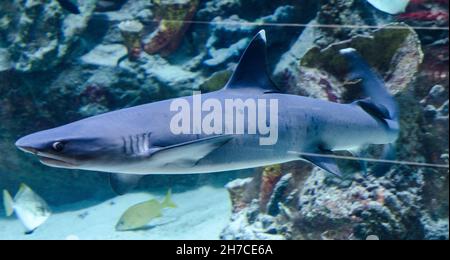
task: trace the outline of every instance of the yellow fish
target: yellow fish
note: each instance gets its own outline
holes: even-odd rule
[[[162,210],[165,208],[175,208],[177,207],[171,199],[171,190],[169,190],[165,198],[162,203],[161,203],[155,199],[148,200],[150,201],[140,203],[129,208],[122,216],[116,226],[116,231],[125,231],[136,230],[145,227],[152,219],[158,218],[162,216]]]

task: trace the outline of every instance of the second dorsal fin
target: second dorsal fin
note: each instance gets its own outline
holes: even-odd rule
[[[270,78],[267,72],[266,35],[265,31],[261,30],[255,37],[245,51],[235,71],[230,80],[224,89],[255,89],[260,90],[265,93],[269,93],[280,92]]]

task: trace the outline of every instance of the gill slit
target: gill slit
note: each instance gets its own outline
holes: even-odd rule
[[[150,150],[151,146],[150,138],[151,134],[152,133],[142,133],[144,134],[130,135],[126,137],[122,137],[123,149],[124,154],[129,155],[140,155],[144,154]]]

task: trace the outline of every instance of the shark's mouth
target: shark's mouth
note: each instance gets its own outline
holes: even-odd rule
[[[28,147],[19,147],[22,151],[33,154],[33,155],[37,156],[42,164],[52,167],[63,168],[67,168],[72,169],[76,168],[76,164],[66,159],[63,159],[58,156],[41,152],[34,148]]]
[[[59,159],[53,157],[51,158],[44,155],[39,154],[38,157],[41,163],[48,166],[60,168],[75,168],[75,164]]]

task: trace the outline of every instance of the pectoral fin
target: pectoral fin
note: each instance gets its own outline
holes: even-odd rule
[[[151,156],[151,160],[154,160],[161,164],[179,167],[190,167],[194,166],[202,159],[231,140],[233,136],[227,135],[221,135],[213,137],[201,139],[172,146],[158,149],[157,151],[153,152]]]
[[[355,149],[348,150],[354,157],[359,158],[366,158],[367,156],[367,149],[368,149],[366,145],[363,146],[359,148]],[[368,172],[368,165],[366,160],[359,160],[360,168],[361,166],[361,171],[364,176],[367,176]]]
[[[390,119],[389,110],[388,112],[387,108],[382,105],[373,103],[370,99],[366,99],[362,100],[359,100],[354,103],[358,105],[369,114],[379,119],[384,121],[384,119]]]
[[[306,155],[302,155],[303,158],[308,161],[326,171],[340,178],[342,178],[342,174],[334,158],[331,158],[330,155],[332,155],[332,151],[321,151],[315,154]],[[321,154],[325,155],[322,158]]]
[[[139,183],[139,181],[144,177],[141,175],[117,174],[113,173],[111,174],[110,175],[110,183],[111,187],[115,193],[119,195],[123,195],[135,188],[136,188]]]

